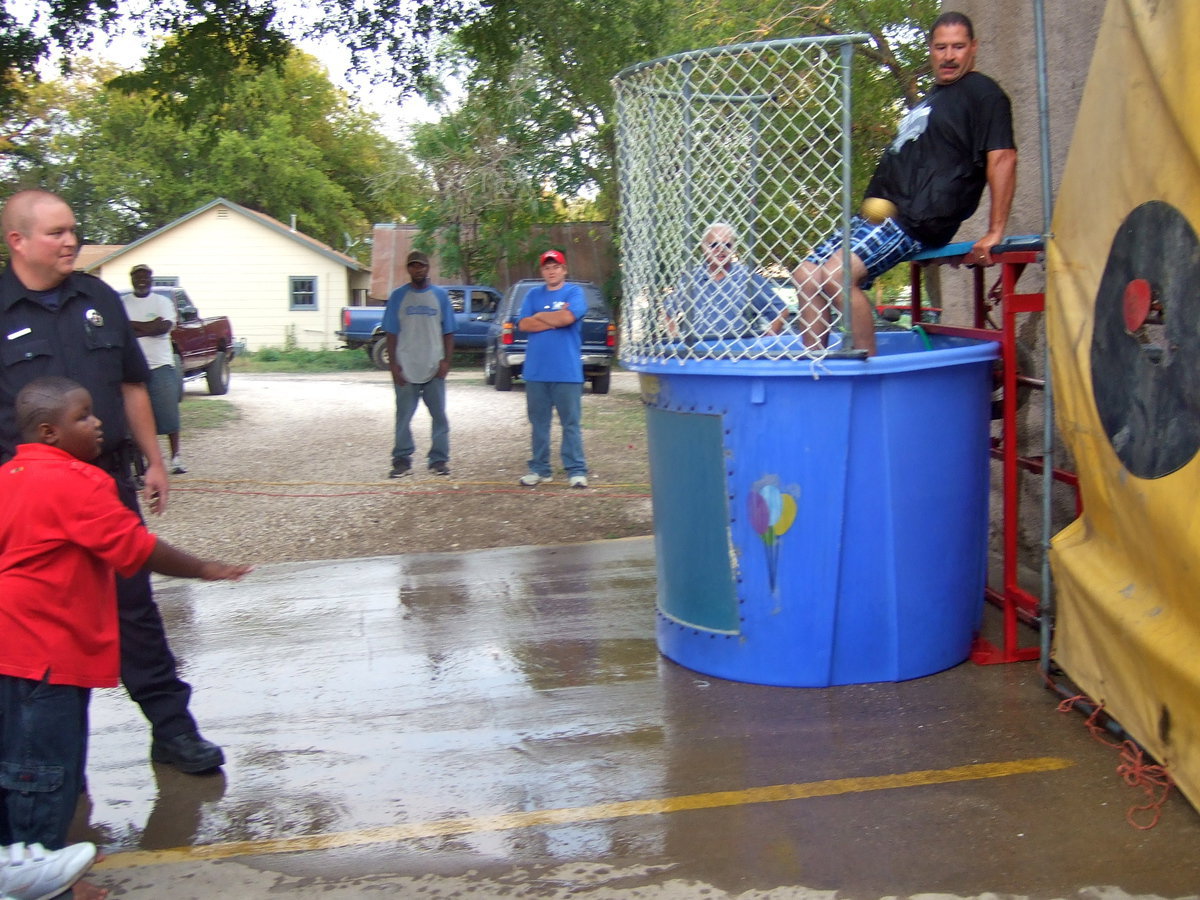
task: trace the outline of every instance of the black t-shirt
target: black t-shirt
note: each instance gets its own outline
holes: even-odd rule
[[[76,273],[69,276],[58,289],[57,305],[48,302],[44,292],[27,291],[9,267],[0,274],[0,461],[11,457],[20,438],[14,418],[14,397],[24,385],[38,376],[59,375],[74,379],[92,392],[94,413],[102,420],[105,452],[124,441],[127,429],[121,384],[149,381],[149,371],[119,296],[111,287],[93,276]]]
[[[904,231],[929,246],[942,246],[952,239],[960,224],[976,211],[987,180],[987,153],[993,150],[1014,148],[1010,99],[993,79],[972,71],[949,85],[935,85],[921,102],[907,113],[891,146],[883,153],[865,196],[886,198],[897,205],[897,220]]]

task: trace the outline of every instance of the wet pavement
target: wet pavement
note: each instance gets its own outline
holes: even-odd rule
[[[1177,794],[1168,799],[1157,827],[1141,831],[1127,823],[1126,811],[1145,800],[1117,774],[1118,754],[1089,736],[1080,713],[1060,713],[1032,663],[984,667],[969,664],[914,681],[820,689],[764,687],[705,677],[659,657],[654,643],[654,540],[640,538],[575,546],[533,547],[263,566],[240,584],[159,581],[158,595],[183,672],[196,688],[192,706],[207,736],[223,745],[229,760],[221,774],[191,777],[148,762],[148,731],[135,706],[118,690],[93,695],[88,797],[76,829],[109,852],[91,879],[121,898],[399,897],[818,898],[852,900],[933,895],[1049,898],[1200,897],[1200,816]]]

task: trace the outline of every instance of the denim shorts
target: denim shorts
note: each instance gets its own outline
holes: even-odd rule
[[[164,435],[178,432],[180,428],[179,401],[182,387],[180,374],[174,365],[159,366],[151,370],[151,378],[147,385],[157,429],[157,434]]]
[[[0,675],[0,804],[0,843],[37,842],[50,849],[65,847],[69,827],[83,786],[90,691],[86,688]]]
[[[878,225],[871,224],[860,216],[856,215],[851,218],[850,229],[850,249],[866,266],[867,276],[859,286],[863,289],[869,288],[877,277],[924,249],[925,245],[908,235],[890,218]],[[824,240],[806,257],[806,261],[820,265],[841,250],[843,234],[839,231]]]

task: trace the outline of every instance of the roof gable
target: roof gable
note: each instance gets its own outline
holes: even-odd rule
[[[124,246],[110,248],[112,252],[90,260],[86,265],[80,264],[79,268],[91,272],[95,271],[144,245],[157,237],[190,221],[217,207],[223,206],[232,212],[242,216],[269,230],[342,265],[354,272],[369,272],[369,267],[315,239],[298,231],[267,215],[247,208],[223,198],[217,198],[170,223]]]

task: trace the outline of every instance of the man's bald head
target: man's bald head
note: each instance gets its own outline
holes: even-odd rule
[[[11,196],[0,213],[0,226],[6,238],[13,231],[27,236],[32,230],[35,219],[35,213],[38,206],[47,203],[66,205],[64,201],[54,193],[39,189],[21,190]]]
[[[0,213],[0,227],[10,251],[11,270],[28,290],[47,291],[56,288],[73,272],[79,247],[75,217],[69,205],[55,194],[42,190],[23,190],[11,196]]]

